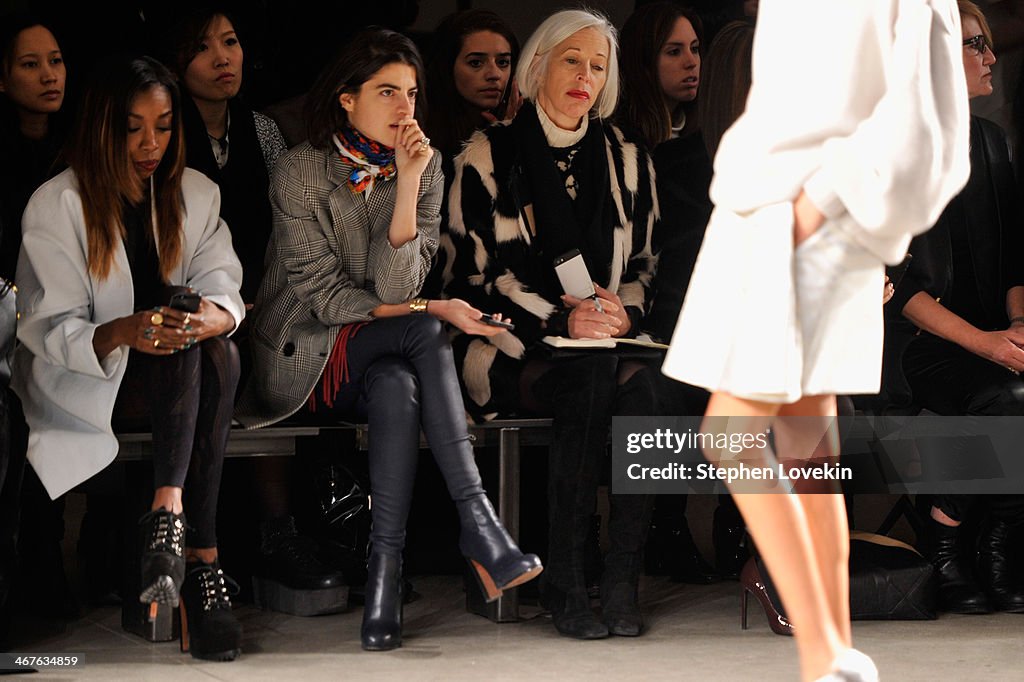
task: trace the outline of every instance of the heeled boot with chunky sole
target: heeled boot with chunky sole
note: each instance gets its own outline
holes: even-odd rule
[[[383,651],[395,649],[402,645],[402,593],[401,558],[394,555],[372,552],[368,564],[368,576],[365,592],[365,603],[361,628],[361,644],[363,649],[369,651]]]
[[[166,637],[168,626],[172,621],[171,611],[179,605],[181,587],[185,577],[184,551],[186,524],[184,514],[175,514],[163,508],[147,512],[140,518],[143,552],[141,560],[141,580],[138,601],[147,608],[145,631],[143,635],[153,641]]]
[[[217,561],[213,563],[191,562],[187,565],[186,577],[181,589],[181,651],[190,653],[193,658],[216,661],[230,661],[236,659],[241,650],[242,626],[233,613],[229,594],[238,592],[237,583],[225,576]]]
[[[520,585],[538,576],[544,570],[540,560],[535,554],[525,554],[519,549],[500,522],[487,496],[480,494],[457,504],[461,524],[460,549],[473,569],[488,602],[498,599],[504,590]]]

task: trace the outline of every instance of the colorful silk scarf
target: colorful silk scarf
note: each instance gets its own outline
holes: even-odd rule
[[[387,180],[396,174],[395,149],[368,138],[351,126],[347,125],[337,132],[337,140],[341,154],[358,165],[350,174],[348,180],[349,186],[354,193],[361,193],[371,187],[376,177]]]

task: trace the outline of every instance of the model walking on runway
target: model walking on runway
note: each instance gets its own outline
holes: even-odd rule
[[[816,464],[839,453],[835,436],[836,394],[878,393],[881,367],[883,263],[900,263],[912,236],[928,229],[968,178],[968,107],[963,75],[960,19],[955,0],[891,0],[887,2],[775,0],[761,4],[754,47],[754,77],[745,112],[721,140],[710,194],[715,206],[664,368],[666,375],[713,391],[703,430],[753,434],[772,427],[775,449],[743,453],[767,465],[778,459],[813,459]],[[793,622],[804,680],[877,680],[878,673],[870,659],[852,648],[849,611],[848,530],[842,496],[798,489],[792,494],[736,494],[736,500]],[[737,465],[707,451],[705,456],[723,466]],[[733,485],[733,493],[757,493],[756,487]]]

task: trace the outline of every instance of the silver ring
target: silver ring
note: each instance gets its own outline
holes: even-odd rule
[[[424,137],[419,140],[419,144],[424,147],[425,147],[429,146],[431,141],[429,137],[424,136]]]

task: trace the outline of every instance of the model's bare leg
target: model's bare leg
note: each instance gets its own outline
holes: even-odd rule
[[[832,602],[820,569],[820,559],[806,508],[799,495],[760,493],[743,494],[753,489],[744,485],[734,485],[730,489],[786,606],[787,615],[793,624],[800,658],[802,680],[814,680],[829,673],[833,662],[842,651],[848,647],[843,634],[835,624]],[[732,417],[729,421],[729,432],[754,433],[766,427],[780,411],[780,405],[742,399],[723,393],[714,393],[711,398],[705,418]],[[761,465],[775,464],[769,451],[761,450]],[[719,425],[711,421],[710,431],[718,430]],[[718,453],[707,453],[714,462]]]
[[[849,531],[844,500],[837,489],[832,494],[823,491],[837,487],[830,481],[811,481],[816,489],[803,491],[796,496],[804,511],[815,549],[821,578],[828,598],[833,623],[846,647],[853,646],[849,610]],[[808,396],[793,404],[781,407],[775,426],[775,441],[779,455],[795,459],[811,459],[817,463],[834,463],[839,454],[835,396]],[[808,415],[822,415],[819,421]],[[786,416],[795,416],[799,419],[788,420]]]

